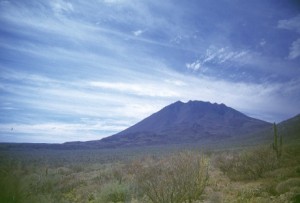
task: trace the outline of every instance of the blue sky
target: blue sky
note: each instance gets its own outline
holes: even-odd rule
[[[48,0],[0,0],[0,142],[44,142],[59,143],[78,140],[82,141],[100,139],[125,129],[169,104],[179,100],[183,101],[196,100],[224,103],[250,116],[272,122],[279,122],[300,113],[300,5],[297,1],[261,0],[248,1],[244,0],[190,0],[186,1],[176,0],[92,0],[86,1]]]

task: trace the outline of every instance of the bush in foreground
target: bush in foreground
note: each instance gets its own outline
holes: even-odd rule
[[[174,203],[191,202],[200,198],[206,185],[208,177],[208,161],[202,156],[198,154],[190,152],[183,152],[173,155],[171,155],[155,161],[151,159],[146,160],[135,172],[135,181],[139,192],[147,197],[152,203]]]
[[[274,169],[278,166],[278,161],[274,152],[269,148],[265,147],[261,147],[253,150],[249,150],[238,154],[227,154],[225,157],[224,155],[217,158],[217,165],[230,179],[235,180],[254,180],[260,178],[262,178],[263,174]]]
[[[96,202],[103,203],[108,203],[110,202],[115,203],[120,202],[124,202],[128,199],[129,191],[128,186],[124,184],[122,184],[115,182],[105,184],[101,191],[100,195]]]

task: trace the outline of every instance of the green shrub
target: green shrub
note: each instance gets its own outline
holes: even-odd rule
[[[292,199],[292,203],[299,203],[300,201],[300,194],[296,194]]]
[[[18,162],[11,160],[5,160],[8,161],[4,164],[0,164],[0,202],[8,202],[6,203],[13,202],[19,202],[23,199],[24,193],[21,187],[20,181],[23,175],[23,173],[21,169],[21,164]]]
[[[276,191],[280,194],[282,194],[288,192],[293,188],[297,188],[296,187],[300,188],[300,178],[291,178],[289,179],[279,183],[276,188]]]
[[[272,144],[272,147],[276,154],[277,159],[279,159],[281,157],[282,153],[282,135],[280,135],[279,140],[278,142],[278,135],[277,126],[275,122],[273,125],[274,136],[274,140]]]
[[[190,152],[184,152],[162,158],[163,159],[157,160],[149,159],[143,163],[143,167],[138,167],[135,173],[135,180],[139,192],[147,197],[152,203],[175,203],[190,202],[199,199],[206,185],[208,177],[208,162],[204,157],[198,154]]]
[[[128,185],[122,184],[115,182],[105,184],[101,190],[101,192],[97,202],[102,203],[107,203],[111,202],[115,203],[120,202],[125,202],[129,197],[129,189]]]
[[[278,164],[277,158],[275,153],[271,149],[263,147],[261,147],[253,150],[245,151],[241,153],[217,157],[217,165],[230,179],[235,180],[248,180],[261,178],[263,175],[265,173],[276,168]]]

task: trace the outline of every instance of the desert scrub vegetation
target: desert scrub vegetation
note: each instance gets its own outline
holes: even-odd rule
[[[300,178],[290,178],[286,180],[281,182],[277,185],[276,190],[279,194],[282,194],[290,191],[295,190],[299,193],[300,193]]]
[[[227,153],[221,155],[217,157],[215,161],[217,165],[221,170],[223,172],[232,180],[251,180],[261,178],[267,172],[273,170],[278,167],[278,161],[275,154],[273,150],[268,147],[258,147],[258,148],[251,150],[244,151],[236,153]]]
[[[295,203],[299,202],[300,194],[300,181],[299,177],[300,155],[300,147],[298,143],[293,143],[282,147],[281,157],[278,157],[276,152],[271,145],[245,149],[241,150],[233,150],[214,153],[211,158],[212,162],[211,180],[207,187],[209,188],[210,193],[204,195],[221,194],[222,198],[222,202],[250,202],[248,203],[256,202],[269,203],[267,202],[283,203],[288,202]]]
[[[183,152],[165,157],[158,160],[149,159],[139,166],[135,168],[134,178],[138,192],[147,197],[150,202],[157,203],[181,203],[186,202],[190,203],[195,200],[198,200],[203,192],[208,179],[208,160],[203,156],[197,153],[189,152]]]
[[[190,152],[175,152],[163,154],[159,156],[155,155],[150,155],[136,158],[131,160],[113,159],[100,163],[94,162],[90,152],[85,152],[88,154],[85,160],[83,154],[78,160],[74,154],[73,158],[67,151],[67,155],[57,155],[57,161],[49,151],[51,158],[47,160],[47,156],[42,156],[46,159],[40,159],[39,155],[30,154],[30,156],[24,156],[24,152],[17,156],[11,155],[0,156],[0,202],[15,202],[36,203],[40,202],[85,203],[133,202],[154,203],[158,202],[163,203],[176,203],[191,202],[199,199],[205,188],[208,177],[208,159],[198,152]],[[67,159],[70,155],[72,159]]]
[[[147,148],[129,151],[128,149],[104,150],[81,150],[58,151],[54,150],[10,151],[0,151],[0,202],[43,203],[110,203],[119,202],[133,203],[180,202],[185,203],[214,202],[235,203],[270,202],[280,203],[291,202],[299,202],[300,190],[299,182],[300,172],[300,144],[296,142],[292,144],[283,144],[281,155],[278,159],[276,153],[271,145],[253,148],[233,149],[226,151],[212,151],[203,154],[198,151],[168,150],[160,148],[151,151]]]
[[[276,123],[274,123],[273,126],[274,136],[273,134],[274,140],[272,144],[272,147],[275,152],[278,159],[281,157],[282,153],[282,147],[283,143],[282,139],[282,135],[280,135],[279,140],[278,142],[278,132]]]
[[[103,186],[103,187],[95,202],[103,202],[103,203],[107,202],[111,202],[113,203],[130,201],[130,194],[129,185],[127,184],[116,182],[112,182]]]

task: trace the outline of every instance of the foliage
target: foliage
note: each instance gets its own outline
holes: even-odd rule
[[[275,122],[273,125],[274,137],[274,141],[272,145],[274,151],[275,151],[277,159],[279,159],[281,157],[282,153],[282,135],[280,135],[279,142],[278,141],[278,135],[277,126]]]
[[[5,163],[7,164],[0,164],[0,202],[8,202],[6,203],[14,202],[18,202],[22,199],[23,193],[23,192],[20,186],[20,181],[19,177],[24,174],[23,173],[20,164],[19,164],[15,161],[8,159],[7,159]]]
[[[264,173],[276,168],[278,164],[276,160],[276,156],[273,151],[268,148],[264,147],[260,147],[253,150],[247,151],[237,154],[232,154],[225,156],[220,156],[216,159],[218,159],[217,164],[220,169],[233,180],[246,180],[257,179],[262,177]]]
[[[186,201],[191,202],[198,199],[203,192],[207,182],[208,176],[208,162],[204,157],[198,154],[190,152],[183,152],[177,154],[165,157],[157,161],[149,159],[144,163],[143,167],[138,167],[135,176],[137,186],[140,192],[145,195],[154,203],[181,203]]]
[[[299,200],[299,182],[300,146],[298,142],[283,145],[281,157],[277,159],[276,152],[270,147],[232,149],[228,152],[219,150],[202,155],[198,152],[177,152],[183,149],[169,148],[118,149],[108,150],[46,150],[42,149],[36,150],[0,150],[0,202],[48,203],[57,202],[66,203],[129,202],[133,203],[168,202],[193,202],[273,202],[278,203],[295,202]],[[165,198],[161,200],[151,200],[150,196],[156,189],[158,198]],[[215,162],[208,168],[208,157]]]
[[[276,188],[276,191],[281,194],[284,193],[288,192],[293,189],[297,189],[296,188],[300,191],[300,178],[291,178],[289,179],[279,183]]]
[[[129,200],[129,190],[128,185],[123,184],[116,182],[105,184],[101,190],[101,192],[99,198],[98,197],[97,202],[102,203],[107,203],[111,202],[115,203],[120,202],[125,202],[128,198]]]

